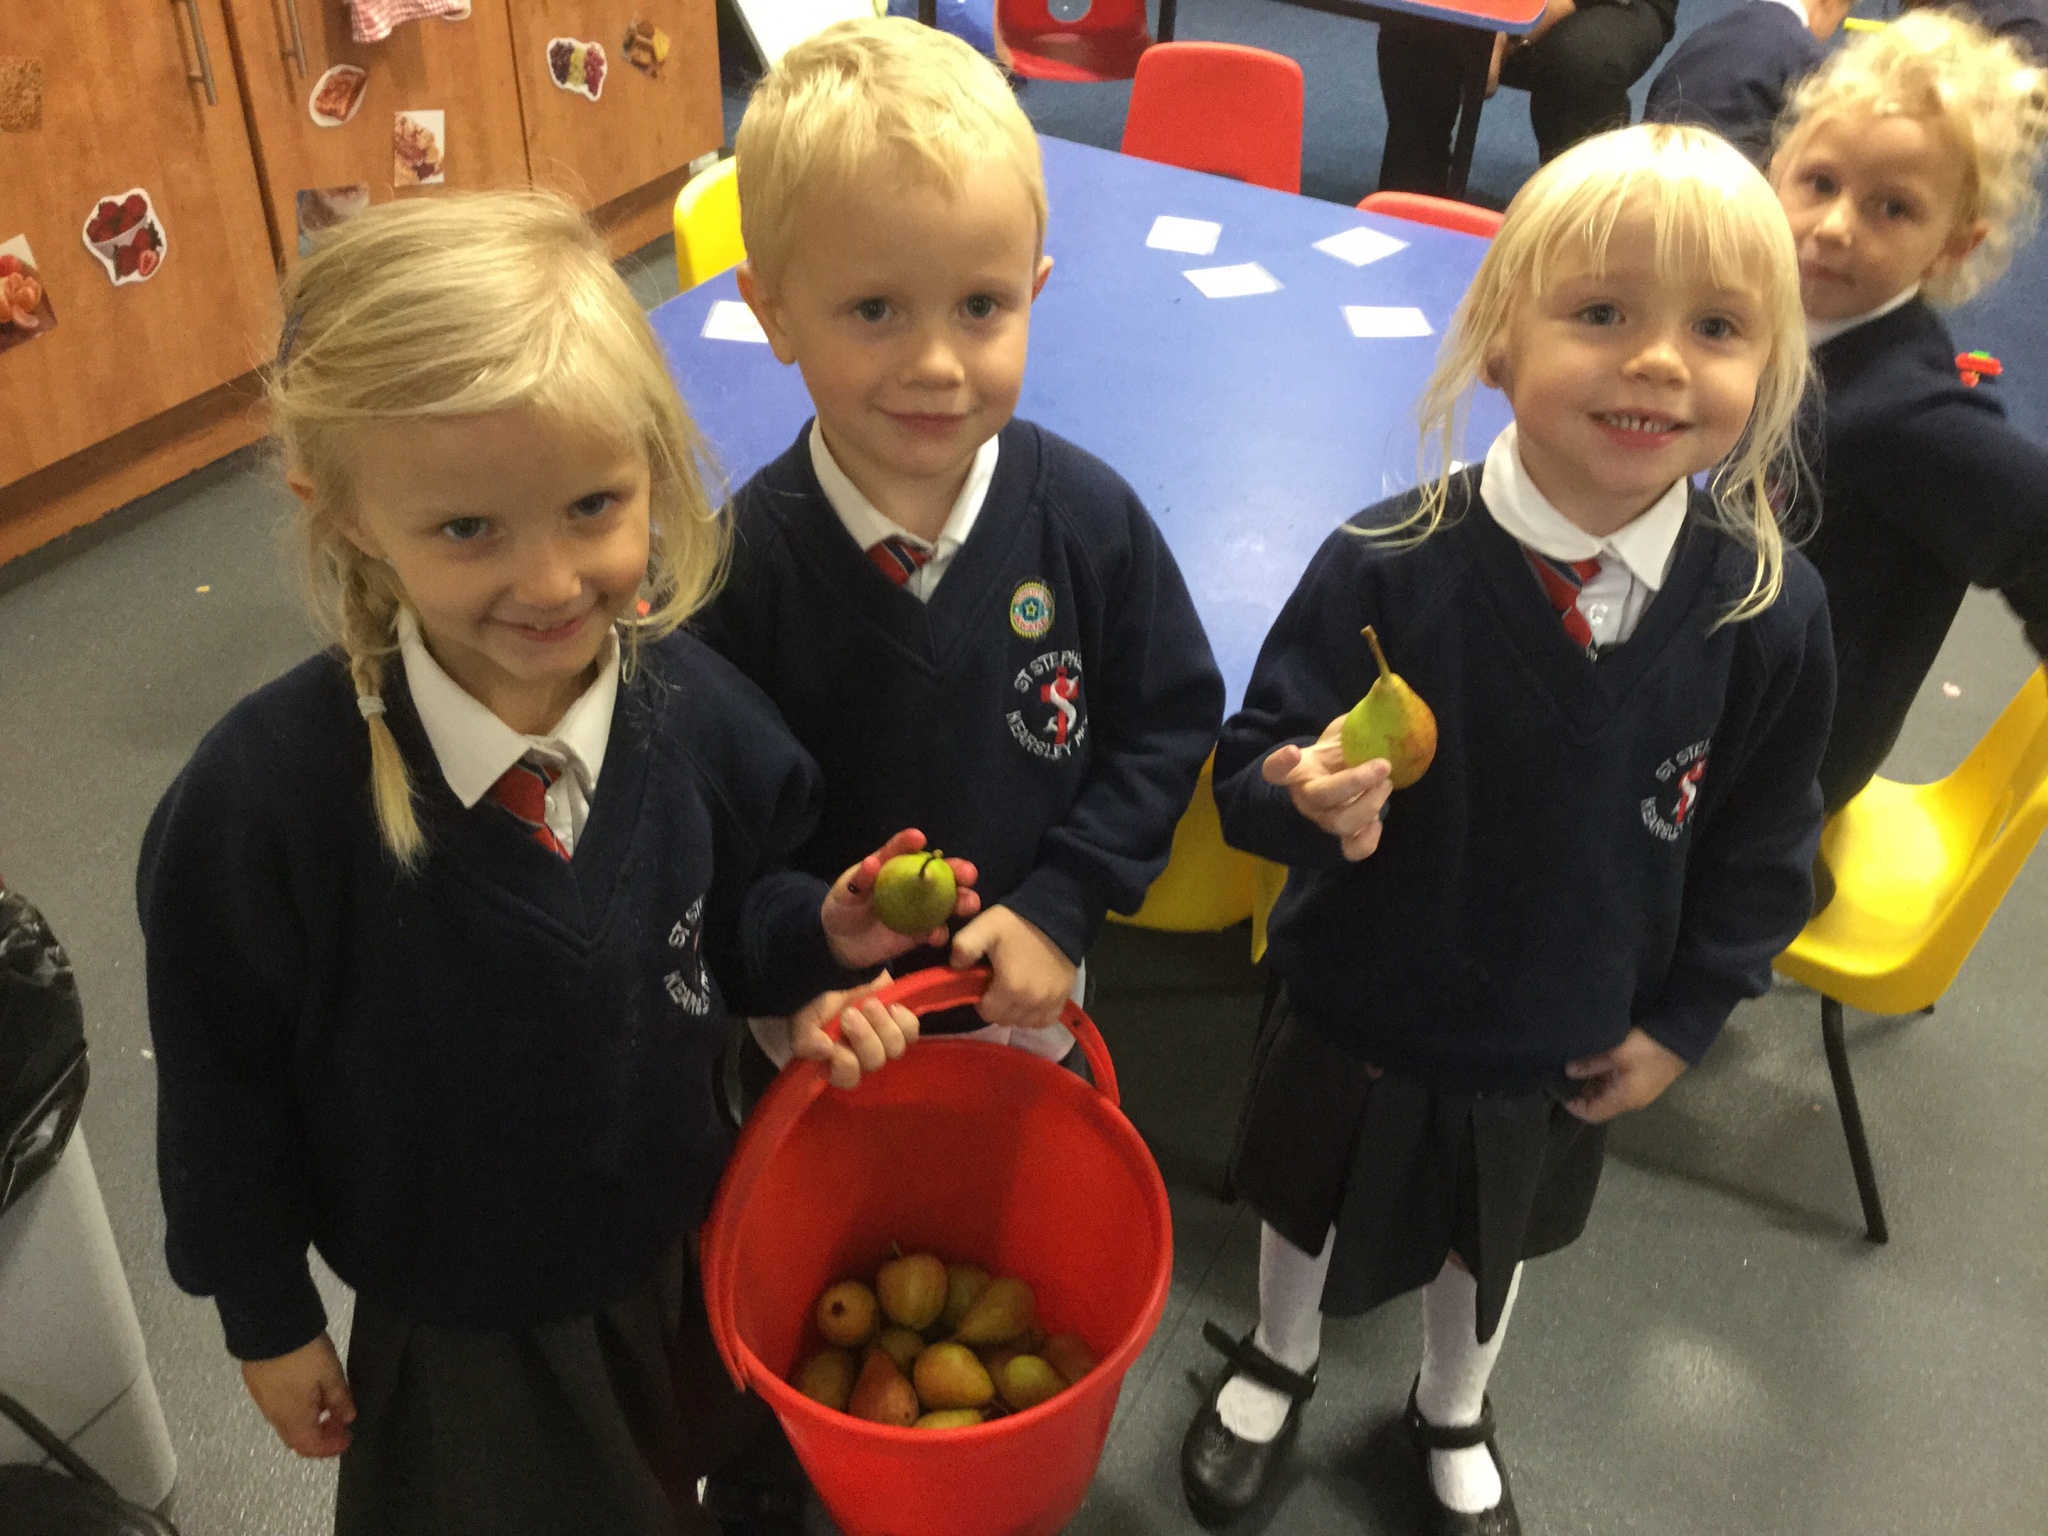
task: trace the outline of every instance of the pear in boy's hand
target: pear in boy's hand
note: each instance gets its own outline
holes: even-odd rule
[[[938,849],[899,855],[884,862],[876,878],[872,897],[875,914],[884,925],[899,934],[920,938],[943,926],[953,913],[958,890],[956,877]]]
[[[990,1281],[971,1304],[955,1333],[957,1341],[972,1345],[997,1345],[1007,1343],[1024,1333],[1032,1326],[1035,1310],[1035,1298],[1029,1286],[1017,1279],[1005,1277]]]
[[[828,1348],[811,1357],[802,1367],[795,1383],[801,1394],[827,1407],[840,1411],[846,1411],[856,1378],[855,1358],[845,1349]]]
[[[948,1296],[948,1276],[944,1262],[931,1254],[914,1254],[893,1259],[882,1266],[876,1277],[876,1293],[883,1312],[891,1322],[913,1331],[927,1329],[940,1317]]]
[[[1348,768],[1376,759],[1386,759],[1392,771],[1388,782],[1394,790],[1404,789],[1420,779],[1432,763],[1437,747],[1437,724],[1432,710],[1403,678],[1391,670],[1372,625],[1362,630],[1377,662],[1379,675],[1363,698],[1346,715],[1340,740]]]
[[[816,1307],[816,1318],[820,1332],[828,1343],[849,1348],[862,1344],[875,1332],[877,1321],[877,1305],[874,1293],[864,1284],[854,1279],[833,1285],[822,1294]]]
[[[927,1408],[935,1410],[978,1408],[990,1401],[996,1389],[986,1368],[967,1346],[957,1343],[942,1343],[930,1347],[919,1356],[913,1374],[917,1395]]]
[[[922,1411],[915,1391],[888,1353],[880,1349],[869,1350],[849,1401],[848,1410],[853,1416],[876,1423],[907,1427],[915,1423]]]

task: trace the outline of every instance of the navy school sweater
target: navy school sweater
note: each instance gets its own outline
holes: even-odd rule
[[[817,831],[794,854],[795,866],[829,880],[907,825],[923,829],[933,846],[976,863],[983,903],[1010,906],[1078,963],[1110,909],[1133,912],[1160,871],[1220,724],[1224,688],[1182,577],[1157,528],[1129,487],[1098,459],[1033,424],[1015,419],[1003,429],[996,472],[981,513],[928,603],[886,580],[847,532],[816,481],[804,432],[738,492],[733,566],[721,595],[699,618],[700,633],[763,688],[824,772],[824,799]],[[897,962],[898,973],[944,959],[923,952]]]
[[[1668,576],[1630,640],[1593,660],[1567,637],[1516,543],[1483,508],[1477,465],[1454,478],[1449,526],[1406,549],[1349,531],[1392,524],[1413,506],[1413,493],[1364,512],[1325,541],[1265,642],[1242,710],[1225,724],[1214,773],[1226,841],[1291,868],[1270,926],[1272,957],[1300,1017],[1374,1060],[1447,1090],[1524,1091],[1559,1082],[1566,1061],[1613,1047],[1636,1025],[1691,1063],[1703,1056],[1737,1001],[1767,988],[1771,962],[1804,923],[1821,814],[1814,778],[1831,707],[1833,671],[1825,603],[1811,567],[1788,552],[1782,598],[1757,619],[1712,627],[1749,587],[1753,556],[1710,522],[1706,494],[1697,491]],[[1377,673],[1360,628],[1374,624],[1392,665],[1435,711],[1440,745],[1427,775],[1391,798],[1378,851],[1355,863],[1259,775],[1263,757],[1286,741],[1307,745],[1364,693]]]
[[[1823,47],[1790,9],[1776,0],[1749,0],[1696,30],[1673,51],[1649,88],[1643,120],[1704,126],[1724,136],[1761,169],[1770,161],[1775,123],[1792,88],[1821,62]]]
[[[2048,62],[2048,0],[1957,0],[1955,8],[1996,35],[2006,38],[2037,62]]]
[[[2048,624],[2048,448],[2011,426],[1992,386],[1966,387],[1957,375],[1955,345],[1940,315],[1918,299],[1826,342],[1814,354],[1826,392],[1820,518],[1807,551],[1827,587],[1838,667],[1838,702],[1820,778],[1830,812],[1847,803],[1882,765],[1971,585],[2000,588],[2023,621]]]
[[[347,1283],[418,1321],[457,1327],[518,1328],[591,1311],[644,1284],[679,1233],[702,1218],[730,1146],[712,1094],[726,1006],[787,1010],[839,978],[818,921],[823,887],[776,865],[813,827],[818,774],[756,689],[695,640],[678,635],[644,649],[638,674],[622,684],[591,814],[570,863],[542,848],[490,801],[464,811],[447,787],[397,673],[387,685],[388,719],[407,758],[430,851],[416,875],[401,876],[381,846],[370,798],[368,741],[344,664],[318,655],[242,701],[209,733],[157,808],[144,839],[137,885],[159,1085],[159,1167],[171,1274],[188,1292],[215,1297],[233,1354],[264,1359],[308,1343],[325,1323],[306,1265],[309,1241]]]

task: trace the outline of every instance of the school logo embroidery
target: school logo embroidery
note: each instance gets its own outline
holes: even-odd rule
[[[1082,658],[1072,649],[1043,652],[1018,671],[1013,681],[1013,690],[1020,696],[1019,707],[1009,711],[1007,718],[1014,740],[1035,756],[1054,761],[1069,757],[1086,736],[1088,727],[1082,696]]]
[[[1041,580],[1026,580],[1015,589],[1009,607],[1009,623],[1014,632],[1023,639],[1035,640],[1045,635],[1052,625],[1054,612],[1053,598],[1049,588]]]
[[[1660,764],[1654,775],[1663,788],[1656,794],[1644,797],[1640,803],[1641,820],[1651,834],[1666,842],[1676,842],[1693,812],[1707,765],[1710,738],[1688,746]]]
[[[700,895],[684,915],[670,930],[667,941],[669,949],[682,952],[683,968],[669,972],[664,978],[664,987],[673,1002],[686,1013],[700,1017],[709,1013],[711,1005],[709,979],[701,958],[701,922],[704,898]]]

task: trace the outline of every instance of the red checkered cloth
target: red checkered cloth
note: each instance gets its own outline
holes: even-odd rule
[[[399,25],[416,20],[465,14],[469,8],[469,0],[345,0],[350,15],[353,39],[360,44],[382,41]]]

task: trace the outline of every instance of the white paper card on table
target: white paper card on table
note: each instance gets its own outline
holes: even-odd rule
[[[1344,306],[1345,318],[1354,337],[1365,339],[1427,337],[1436,333],[1420,309],[1410,306],[1385,307],[1384,306]]]
[[[1314,243],[1313,248],[1358,267],[1364,266],[1407,248],[1407,242],[1366,226],[1358,226]]]
[[[767,344],[768,339],[750,307],[742,301],[721,300],[713,302],[700,333],[706,339]]]
[[[1279,291],[1282,285],[1257,262],[1249,262],[1235,265],[1184,271],[1183,275],[1207,297],[1214,299],[1255,295]]]
[[[1151,248],[1195,255],[1209,255],[1215,250],[1222,228],[1221,223],[1161,214],[1154,222],[1145,244]]]

